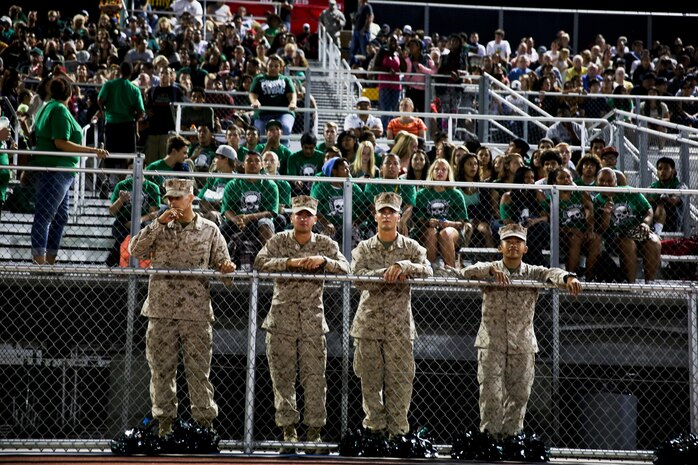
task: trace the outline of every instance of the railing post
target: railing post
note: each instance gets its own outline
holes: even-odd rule
[[[648,187],[650,184],[650,175],[648,167],[648,162],[649,144],[647,132],[640,130],[638,136],[639,165],[639,187]],[[638,122],[641,129],[647,128],[647,122],[643,120]]]
[[[688,293],[687,300],[688,346],[689,350],[688,357],[688,365],[690,376],[689,384],[690,394],[690,418],[691,432],[695,434],[698,432],[698,287],[693,283],[692,291]]]
[[[484,75],[479,79],[478,98],[478,106],[480,115],[486,115],[489,108],[489,96],[488,92],[489,88],[489,78]],[[488,135],[489,131],[488,128],[489,124],[487,120],[481,120],[477,126],[477,135],[480,141],[484,142],[488,142]]]
[[[253,453],[254,433],[255,382],[256,376],[256,344],[257,322],[257,313],[259,282],[256,270],[250,282],[249,305],[248,328],[248,343],[246,383],[246,393],[244,431],[244,453],[249,454]]]
[[[341,392],[341,432],[343,437],[348,432],[349,428],[348,424],[349,420],[348,406],[349,400],[349,380],[350,358],[350,336],[349,336],[351,321],[351,283],[346,281],[342,283],[342,350],[342,369]],[[345,255],[349,261],[351,259],[351,255]]]
[[[352,246],[352,236],[353,220],[352,211],[353,193],[352,189],[353,185],[350,179],[346,179],[343,184],[343,194],[344,200],[343,211],[342,238],[343,238],[342,249],[344,256],[350,259]]]
[[[550,218],[550,267],[559,267],[559,241],[560,237],[559,218],[559,196],[560,192],[554,185],[549,192],[551,197]]]
[[[310,98],[311,94],[311,76],[312,72],[309,66],[305,71],[305,83],[304,106],[305,110],[303,114],[304,128],[304,133],[307,133],[311,131],[310,125],[311,117],[310,119],[311,102]]]

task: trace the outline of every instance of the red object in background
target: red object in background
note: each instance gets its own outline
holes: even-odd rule
[[[302,27],[304,23],[309,23],[312,34],[317,32],[318,24],[318,18],[321,12],[328,7],[328,0],[294,0],[293,5],[294,7],[291,14],[291,32],[296,35],[302,32]],[[248,15],[255,17],[263,17],[269,12],[274,12],[276,9],[276,5],[268,0],[253,4],[245,2],[227,1],[226,2],[234,16],[237,11],[239,6],[243,6],[247,9]],[[337,6],[339,10],[345,13],[343,0],[337,0]]]

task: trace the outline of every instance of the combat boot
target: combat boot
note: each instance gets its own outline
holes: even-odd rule
[[[160,418],[159,421],[159,429],[158,433],[160,437],[165,437],[167,434],[172,433],[173,429],[173,419],[171,418]]]
[[[285,442],[298,442],[298,438],[296,430],[294,425],[288,425],[283,428],[283,434]],[[297,454],[297,448],[293,447],[284,446],[279,449],[279,453],[285,455],[293,454]]]
[[[307,442],[312,443],[322,443],[323,441],[321,437],[321,427],[308,427],[307,434]],[[330,453],[329,449],[322,447],[311,449],[307,449],[305,454],[325,455],[329,455]]]

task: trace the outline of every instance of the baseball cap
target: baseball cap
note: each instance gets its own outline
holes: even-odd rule
[[[405,25],[403,28],[403,34],[406,35],[413,35],[413,31],[410,25]]]
[[[189,194],[193,194],[193,181],[189,179],[168,179],[165,183],[166,194],[162,198],[175,197],[181,197]]]
[[[617,157],[620,154],[615,146],[605,146],[601,151],[601,158],[602,158],[607,155],[613,155]]]
[[[310,26],[309,23],[304,23],[302,27],[303,27],[303,30],[310,30]]]
[[[215,154],[220,155],[231,160],[237,160],[237,154],[235,150],[232,146],[224,144],[221,145],[217,147]]]
[[[363,96],[358,99],[356,104],[357,106],[362,103],[368,103],[370,106],[371,102],[370,99],[367,97]]]
[[[309,211],[312,215],[316,215],[317,211],[318,200],[306,195],[301,195],[292,198],[292,213],[296,214],[302,211]]]
[[[276,120],[272,119],[273,120],[269,120],[265,125],[265,129],[268,130],[272,127],[277,127],[281,130],[282,126],[280,122]]]
[[[392,192],[385,192],[380,194],[379,194],[374,197],[375,210],[377,212],[386,207],[398,212],[401,210],[402,198],[399,194]]]
[[[527,239],[527,229],[519,224],[513,223],[500,228],[499,233],[500,239],[503,240],[512,237],[516,237],[524,241],[528,240]]]

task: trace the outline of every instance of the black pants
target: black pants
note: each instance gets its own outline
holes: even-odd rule
[[[107,123],[105,126],[105,149],[111,153],[118,153],[135,154],[136,150],[136,122],[125,122],[123,123]],[[127,160],[123,159],[116,159],[106,158],[104,165],[107,168],[126,168],[127,164]]]

